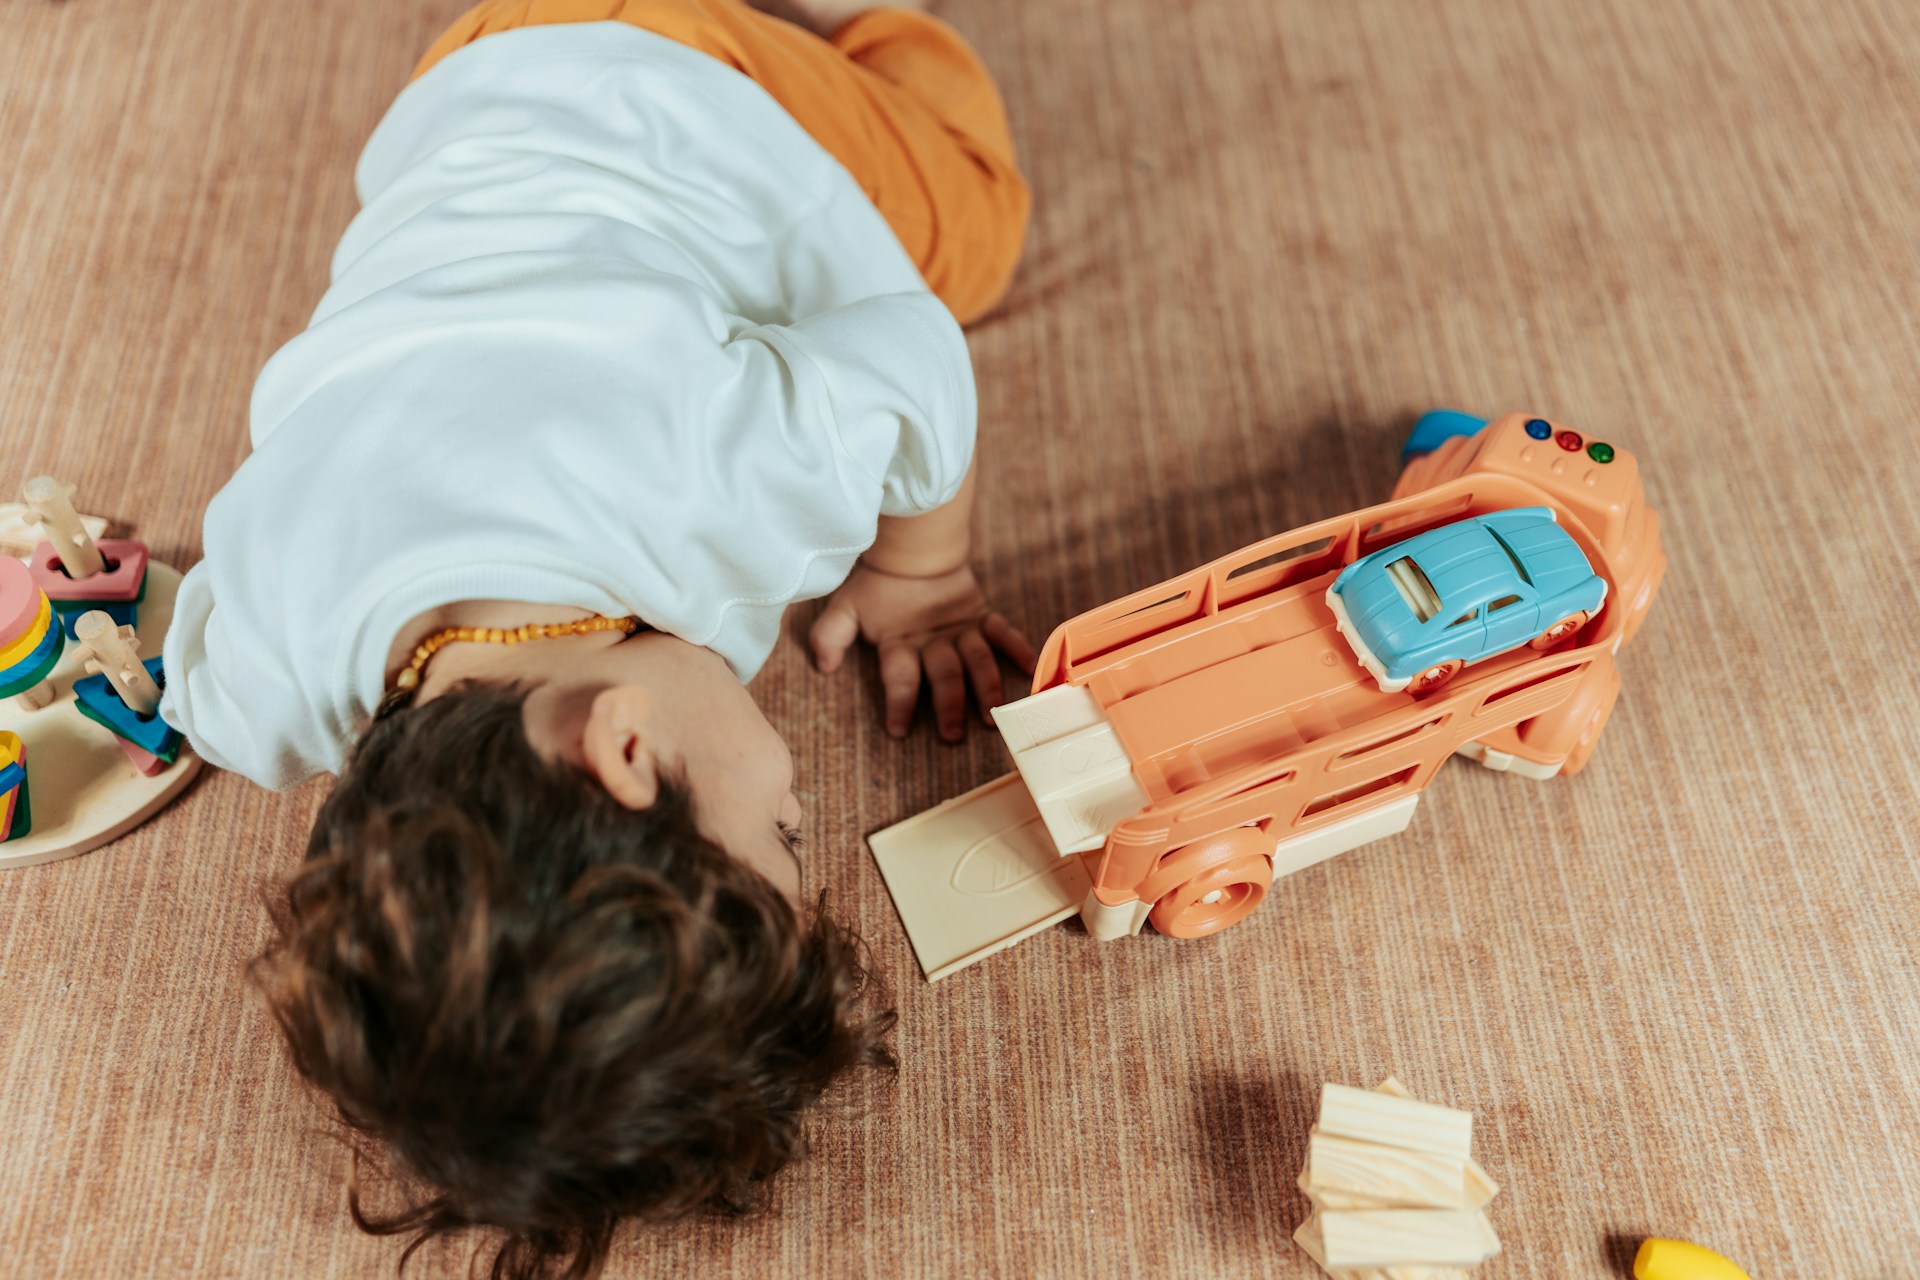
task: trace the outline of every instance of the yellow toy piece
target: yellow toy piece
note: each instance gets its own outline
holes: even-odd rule
[[[34,619],[18,639],[0,647],[0,670],[4,670],[21,662],[36,650],[45,639],[53,621],[53,611],[51,601],[42,594],[41,606]]]
[[[1642,1243],[1633,1261],[1633,1274],[1636,1280],[1751,1280],[1747,1273],[1722,1255],[1700,1246],[1678,1240],[1651,1238]]]

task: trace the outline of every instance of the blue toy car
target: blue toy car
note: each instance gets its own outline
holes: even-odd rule
[[[1498,511],[1452,523],[1380,550],[1347,566],[1328,588],[1327,602],[1345,639],[1384,692],[1426,693],[1440,688],[1467,666],[1526,644],[1545,650],[1571,637],[1598,611],[1608,591],[1573,538],[1558,525],[1552,508],[1530,507]]]

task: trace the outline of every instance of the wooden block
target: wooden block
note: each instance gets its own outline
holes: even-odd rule
[[[1314,1209],[1360,1209],[1393,1207],[1378,1202],[1364,1194],[1321,1188],[1317,1189],[1310,1185],[1308,1169],[1304,1167],[1296,1180],[1297,1187],[1307,1195]],[[1310,1139],[1318,1132],[1317,1127],[1310,1131]]]
[[[46,635],[56,622],[51,601],[42,596],[42,607],[26,626],[0,646],[0,671],[10,668],[23,660],[45,641]]]
[[[1483,1213],[1473,1210],[1391,1209],[1387,1210],[1323,1211],[1315,1214],[1328,1270],[1358,1269],[1410,1265],[1472,1266],[1499,1252],[1499,1243]]]
[[[28,520],[29,510],[26,504],[18,502],[0,503],[0,554],[24,559],[31,556],[35,546],[46,537],[37,523]],[[79,519],[88,536],[96,542],[107,535],[109,522],[101,516],[81,514]]]
[[[1320,1219],[1318,1214],[1309,1217],[1294,1233],[1296,1243],[1335,1280],[1467,1280],[1467,1272],[1452,1267],[1415,1265],[1383,1268],[1327,1269],[1325,1259],[1325,1245],[1321,1235]]]
[[[1299,1178],[1294,1178],[1294,1185],[1303,1191],[1316,1209],[1392,1209],[1392,1205],[1381,1205],[1368,1196],[1357,1196],[1352,1192],[1330,1192],[1324,1188],[1317,1190],[1308,1185],[1308,1171],[1301,1169]]]
[[[18,806],[26,797],[26,745],[18,735],[9,731],[0,731],[0,789],[4,789],[0,796],[0,840],[8,839]]]
[[[1498,1194],[1500,1187],[1474,1159],[1470,1158],[1466,1161],[1464,1182],[1465,1194],[1464,1209],[1482,1209]],[[1376,1087],[1376,1091],[1404,1099],[1411,1098],[1411,1094],[1394,1076],[1389,1076]]]
[[[75,487],[61,483],[48,475],[29,478],[23,487],[24,521],[39,527],[44,536],[78,577],[98,574],[102,568],[102,558],[94,537],[70,502]]]
[[[184,737],[156,715],[142,720],[118,702],[103,684],[87,687],[89,693],[80,693],[85,681],[76,681],[73,708],[85,718],[106,729],[116,738],[133,741],[137,746],[169,763],[178,757]],[[98,681],[102,677],[87,677]]]
[[[20,784],[9,793],[10,802],[6,828],[0,835],[0,841],[10,842],[21,839],[31,834],[32,826],[31,791],[31,779],[23,779]]]
[[[1499,1193],[1500,1187],[1474,1160],[1470,1159],[1465,1163],[1464,1178],[1465,1201],[1462,1207],[1469,1209],[1482,1209]]]
[[[136,771],[145,776],[156,776],[166,768],[172,761],[149,752],[138,745],[120,736],[116,733],[114,737],[115,742]],[[176,748],[175,759],[178,753]]]
[[[1352,1210],[1390,1208],[1397,1207],[1362,1193],[1334,1190],[1309,1188],[1303,1175],[1297,1184],[1308,1197],[1314,1208],[1324,1210]],[[1482,1209],[1491,1197],[1475,1202],[1471,1200],[1463,1208]]]
[[[77,632],[82,618],[91,612],[102,612],[116,625],[131,628],[140,622],[140,601],[61,601],[54,604],[57,619],[69,640],[79,640]]]
[[[78,642],[86,651],[82,654],[84,670],[104,676],[111,684],[122,702],[140,716],[150,716],[157,710],[162,690],[138,656],[140,641],[132,626],[119,626],[107,613],[95,610],[84,614],[76,620],[74,631]]]
[[[143,596],[150,552],[144,543],[133,539],[108,539],[97,544],[99,551],[112,566],[83,577],[70,577],[59,551],[50,543],[44,541],[35,547],[30,569],[41,590],[54,601],[131,602]]]
[[[1359,1210],[1392,1208],[1397,1206],[1386,1203],[1366,1194],[1337,1190],[1308,1190],[1308,1195],[1315,1208],[1323,1210]]]
[[[1310,1195],[1330,1191],[1369,1198],[1379,1207],[1466,1208],[1466,1158],[1388,1146],[1317,1131],[1310,1136],[1306,1178]]]
[[[45,598],[29,567],[10,557],[0,557],[0,636],[10,641],[26,630],[40,614]]]
[[[1296,1229],[1293,1239],[1318,1265],[1325,1269],[1327,1265],[1324,1244],[1321,1235],[1320,1213],[1314,1212]]]
[[[1306,1194],[1315,1210],[1388,1208],[1392,1206],[1379,1203],[1367,1195],[1336,1190],[1316,1189],[1309,1186],[1307,1176],[1304,1170],[1295,1184]]]
[[[1470,1157],[1472,1113],[1382,1093],[1329,1083],[1322,1087],[1318,1131],[1326,1134],[1466,1159]]]
[[[50,627],[37,648],[24,659],[0,673],[0,698],[10,697],[28,691],[52,674],[66,650],[66,636],[64,630]]]

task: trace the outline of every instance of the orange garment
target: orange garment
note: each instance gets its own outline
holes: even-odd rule
[[[996,87],[977,55],[951,27],[925,13],[883,8],[866,11],[841,26],[829,40],[750,8],[739,0],[483,0],[436,41],[415,70],[416,77],[457,48],[490,34],[527,26],[613,20],[627,22],[717,58],[753,79],[851,173],[891,226],[931,289],[963,324],[985,313],[1006,293],[1023,244],[1030,202],[1027,185],[1017,170],[1005,111]]]

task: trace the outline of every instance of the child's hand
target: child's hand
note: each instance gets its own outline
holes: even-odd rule
[[[990,607],[972,571],[965,567],[930,577],[895,576],[858,564],[813,625],[810,637],[815,658],[823,673],[837,670],[857,636],[878,648],[885,696],[885,722],[890,735],[903,738],[910,722],[924,672],[931,689],[940,736],[949,742],[962,738],[968,679],[984,715],[1003,700],[996,648],[1025,670],[1031,672],[1037,656],[1023,633]]]

